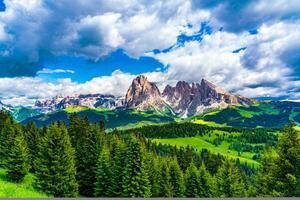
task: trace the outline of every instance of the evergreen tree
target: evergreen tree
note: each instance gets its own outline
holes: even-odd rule
[[[151,191],[152,197],[160,197],[161,191],[161,183],[163,178],[161,174],[161,162],[162,164],[161,158],[154,156],[156,155],[151,155],[149,152],[147,158],[147,171],[149,175],[149,178],[151,187]]]
[[[4,122],[2,122],[2,127],[0,135],[0,167],[5,168],[6,166],[7,161],[11,146],[10,142],[10,137],[15,134],[15,126],[13,122],[10,118],[6,118]]]
[[[95,128],[91,126],[87,118],[80,119],[76,115],[72,115],[70,118],[69,134],[72,138],[72,144],[75,149],[75,157],[77,174],[76,178],[78,182],[79,188],[79,193],[82,195],[92,197],[95,193],[95,188],[97,164],[96,160],[98,159],[98,155],[100,151],[99,146],[98,136],[95,134],[98,134],[98,131],[95,131]]]
[[[171,179],[168,164],[167,166],[167,161],[164,159],[161,164],[160,173],[161,173],[160,190],[160,197],[173,197],[173,193],[172,188]]]
[[[6,165],[7,171],[7,175],[10,180],[18,182],[23,180],[23,179],[28,172],[29,168],[28,162],[28,158],[27,145],[25,141],[20,128],[15,129],[15,133],[10,136],[10,150],[8,154]]]
[[[74,150],[71,145],[70,139],[66,128],[64,124],[58,123],[54,124],[49,126],[44,137],[40,139],[41,141],[38,146],[39,151],[36,158],[35,163],[36,169],[35,174],[36,178],[35,183],[35,187],[40,190],[55,197],[76,197],[78,190],[78,185],[76,181],[76,171],[74,157]]]
[[[110,162],[109,157],[109,153],[108,149],[105,148],[101,151],[97,165],[97,179],[96,183],[95,196],[100,197],[108,197],[110,196],[110,192],[108,188],[110,187],[112,183],[111,180],[111,176],[112,174],[111,169],[109,164]]]
[[[242,177],[243,177],[239,169],[238,168],[234,166],[232,161],[228,159],[227,158],[221,168],[219,168],[218,173],[217,171],[216,178],[215,188],[216,194],[214,194],[218,197],[244,197],[245,195],[245,184]]]
[[[190,166],[187,168],[186,175],[186,197],[199,197],[198,193],[199,181],[198,171],[196,167],[193,162],[192,162]]]
[[[210,197],[211,191],[211,187],[210,182],[211,178],[209,173],[206,169],[204,164],[202,164],[199,170],[199,184],[198,191],[199,197]]]
[[[25,132],[24,134],[26,141],[28,149],[28,156],[30,167],[30,171],[33,172],[34,172],[34,160],[37,155],[38,151],[38,147],[37,146],[39,142],[40,138],[40,134],[38,129],[33,122],[30,122],[25,126],[24,131]]]
[[[111,182],[113,183],[108,186],[109,196],[114,197],[121,197],[122,193],[122,185],[123,171],[123,167],[125,160],[126,153],[124,150],[124,145],[120,139],[116,136],[111,139],[113,139],[112,143],[111,152],[110,166],[111,170]]]
[[[127,151],[124,166],[125,166],[124,170],[123,183],[123,197],[150,197],[151,195],[151,189],[148,175],[145,167],[144,154],[140,143],[134,138],[130,138],[126,151]]]
[[[275,162],[271,170],[270,175],[275,179],[274,187],[273,189],[279,193],[279,195],[287,197],[297,196],[300,195],[300,143],[299,134],[292,126],[288,126],[284,128],[284,133],[280,136],[278,144],[278,156],[275,160]]]
[[[174,197],[184,197],[185,191],[184,179],[183,174],[180,168],[176,159],[171,161],[170,166],[169,172],[170,174],[170,179],[172,191]]]
[[[255,189],[254,193],[258,196],[262,197],[281,196],[278,192],[274,190],[273,185],[274,187],[275,181],[273,175],[271,175],[271,171],[274,169],[275,159],[274,154],[273,156],[272,148],[268,147],[267,147],[264,152],[260,160],[261,166],[256,177],[256,182],[253,183],[257,184],[252,186],[257,188],[252,188],[253,190]]]

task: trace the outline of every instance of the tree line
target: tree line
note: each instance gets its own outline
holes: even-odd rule
[[[16,182],[22,181],[29,172],[35,175],[34,187],[54,197],[75,197],[79,196],[96,197],[222,197],[287,196],[300,196],[300,146],[298,133],[290,126],[285,129],[279,139],[276,149],[272,148],[266,149],[261,159],[261,166],[256,173],[248,174],[242,168],[239,163],[223,156],[213,154],[206,150],[197,153],[191,148],[179,148],[152,143],[149,139],[133,130],[130,134],[123,134],[117,130],[106,134],[103,122],[95,123],[90,123],[87,118],[78,118],[75,113],[70,116],[70,124],[68,128],[63,122],[57,122],[43,128],[39,129],[32,123],[23,126],[15,122],[10,115],[0,111],[0,167],[5,168],[9,179]]]

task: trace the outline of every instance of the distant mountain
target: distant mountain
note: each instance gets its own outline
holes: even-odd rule
[[[53,98],[49,100],[45,100],[41,101],[39,100],[35,102],[34,108],[37,109],[41,110],[41,112],[49,112],[64,109],[68,107],[77,106],[85,106],[91,108],[103,107],[104,108],[114,109],[118,107],[122,107],[124,104],[124,98],[120,97],[116,97],[112,95],[92,94],[89,94],[85,95],[63,96],[62,95],[58,96],[56,96]]]
[[[42,114],[37,110],[32,108],[19,106],[13,106],[5,104],[0,101],[0,110],[4,110],[10,113],[16,121],[20,122],[28,118],[36,116]]]
[[[116,109],[120,108],[131,109],[133,108],[141,111],[154,110],[160,111],[169,110],[174,114],[183,117],[188,117],[198,113],[202,113],[210,109],[225,108],[231,105],[250,105],[253,101],[253,100],[237,95],[230,94],[221,88],[204,79],[201,80],[201,83],[194,83],[190,84],[181,80],[173,87],[169,85],[166,86],[162,94],[156,85],[156,84],[149,81],[144,75],[140,75],[133,80],[126,93],[125,97],[116,97],[112,95],[94,94],[67,96],[57,96],[49,100],[36,101],[34,108],[39,110],[44,113],[60,110],[72,106],[84,106],[90,108],[99,108],[97,107],[112,109]]]
[[[190,116],[196,113],[202,113],[210,109],[221,108],[225,108],[231,105],[250,105],[253,100],[238,95],[234,95],[229,93],[206,80],[202,79],[201,83],[192,83],[191,85],[184,81],[180,81],[173,87],[167,85],[162,94],[162,96],[169,105],[173,108],[174,112],[182,116]]]
[[[161,94],[157,86],[153,83],[149,82],[145,76],[141,75],[136,78],[133,81],[127,92],[125,99],[125,106],[131,108],[135,108],[142,111],[147,110],[153,108],[160,109],[171,108],[174,113],[182,117],[187,117],[193,115],[197,113],[202,113],[210,109],[221,108],[225,108],[231,105],[250,105],[253,100],[238,95],[234,95],[229,93],[206,80],[202,79],[201,83],[194,83],[190,84],[184,81],[180,81],[173,87],[167,85]]]

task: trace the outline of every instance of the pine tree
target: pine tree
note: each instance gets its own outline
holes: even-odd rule
[[[192,162],[190,166],[187,168],[186,175],[186,197],[199,197],[198,193],[199,181],[198,171],[196,167],[193,162]]]
[[[218,173],[217,171],[216,178],[215,188],[216,194],[214,194],[218,197],[244,197],[245,195],[245,184],[242,177],[243,177],[240,171],[237,167],[234,166],[232,161],[228,159],[226,159],[223,164],[221,168],[219,168]]]
[[[76,178],[78,182],[79,188],[79,193],[84,196],[92,197],[95,193],[95,188],[97,164],[95,161],[98,159],[99,150],[100,152],[99,146],[98,135],[97,137],[98,131],[95,131],[95,127],[91,126],[87,118],[79,119],[76,115],[72,115],[70,118],[69,134],[72,138],[72,144],[75,149],[75,157],[77,174]]]
[[[112,182],[107,189],[109,190],[109,196],[114,197],[121,197],[122,195],[122,186],[123,170],[125,159],[126,153],[124,150],[124,145],[121,140],[117,137],[113,137],[112,145],[111,150],[111,157],[110,161],[111,171],[112,172],[111,177],[111,182]]]
[[[96,179],[97,179],[96,183],[95,196],[100,197],[108,197],[110,196],[110,192],[108,188],[110,188],[111,184],[112,184],[111,179],[112,174],[111,169],[109,164],[110,162],[108,149],[104,148],[101,152],[98,160],[97,167],[97,172]]]
[[[0,167],[5,168],[10,150],[10,137],[15,134],[15,126],[11,118],[6,118],[4,122],[2,122],[2,126],[0,136]]]
[[[151,191],[152,197],[160,197],[161,189],[161,183],[163,178],[161,175],[161,164],[162,162],[160,158],[155,155],[151,155],[149,152],[147,158],[147,171],[149,175],[150,184],[151,186]]]
[[[25,142],[24,138],[21,131],[20,130],[16,130],[16,135],[12,135],[10,141],[11,139],[10,151],[9,151],[6,165],[7,171],[7,175],[10,180],[18,182],[23,180],[23,179],[28,172],[29,168],[28,161],[28,157],[27,146]]]
[[[34,160],[37,155],[38,150],[38,146],[37,148],[40,138],[40,134],[38,129],[33,122],[29,122],[25,127],[24,130],[25,134],[24,134],[26,141],[28,149],[28,156],[30,167],[30,171],[33,172],[34,172]]]
[[[151,195],[151,188],[150,184],[149,177],[146,170],[144,158],[144,153],[142,149],[141,144],[135,138],[131,138],[128,142],[126,152],[127,150],[124,166],[125,166],[124,170],[123,183],[123,197],[150,197]]]
[[[211,177],[209,173],[206,169],[204,164],[202,164],[199,170],[199,182],[198,191],[199,197],[210,197],[211,193],[211,187],[210,183]]]
[[[48,128],[44,136],[38,146],[39,151],[35,163],[36,169],[35,174],[36,178],[35,183],[35,187],[40,190],[55,197],[76,197],[78,190],[78,185],[76,181],[76,171],[74,157],[74,150],[71,145],[70,139],[66,128],[64,124],[59,123],[55,123]]]
[[[160,192],[159,196],[162,197],[173,197],[173,194],[171,180],[169,168],[167,164],[167,163],[166,159],[164,159],[161,164],[160,172],[161,174],[160,188]]]
[[[284,133],[280,136],[278,144],[278,156],[275,160],[273,167],[271,169],[270,176],[274,178],[274,185],[273,190],[279,192],[278,195],[283,196],[289,197],[296,196],[300,195],[300,143],[299,134],[292,126],[288,126],[284,128]]]
[[[280,196],[278,192],[273,189],[275,182],[273,175],[271,175],[271,171],[274,169],[275,159],[274,154],[273,156],[272,148],[268,147],[267,146],[260,160],[261,166],[256,177],[256,185],[252,186],[257,188],[252,188],[256,190],[255,192],[254,190],[256,196],[263,197]]]
[[[170,180],[172,187],[172,192],[174,197],[184,197],[185,191],[184,179],[183,174],[180,168],[176,159],[171,161],[170,166],[169,172],[170,174]]]

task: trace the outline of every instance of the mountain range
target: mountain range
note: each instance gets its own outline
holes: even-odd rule
[[[161,110],[170,109],[176,116],[185,117],[191,116],[197,113],[202,113],[210,109],[221,108],[225,108],[231,105],[250,105],[253,100],[238,95],[234,95],[229,93],[206,80],[202,78],[201,83],[194,83],[190,84],[184,81],[180,81],[173,87],[169,85],[166,86],[162,93],[161,93],[156,84],[151,82],[145,76],[141,75],[134,79],[129,87],[125,97],[116,97],[112,95],[94,94],[67,96],[57,96],[49,100],[36,101],[34,107],[42,112],[49,112],[58,110],[73,106],[85,106],[91,108],[97,108],[99,107],[111,109],[115,109],[119,108],[124,109],[133,108],[142,111],[154,109]]]
[[[180,81],[174,86],[167,85],[161,92],[155,83],[151,82],[145,76],[141,75],[133,80],[124,96],[117,96],[102,94],[82,94],[70,96],[58,95],[51,99],[41,100],[37,100],[32,107],[14,107],[0,102],[0,109],[9,111],[16,120],[25,124],[31,121],[35,122],[40,127],[58,120],[68,123],[69,114],[76,112],[80,116],[86,116],[93,122],[104,120],[108,128],[123,127],[133,127],[151,124],[187,121],[192,121],[210,123],[226,126],[243,127],[281,127],[291,121],[300,125],[300,103],[295,102],[277,101],[261,101],[245,97],[238,95],[232,94],[204,79],[197,83],[188,83],[184,81]]]

